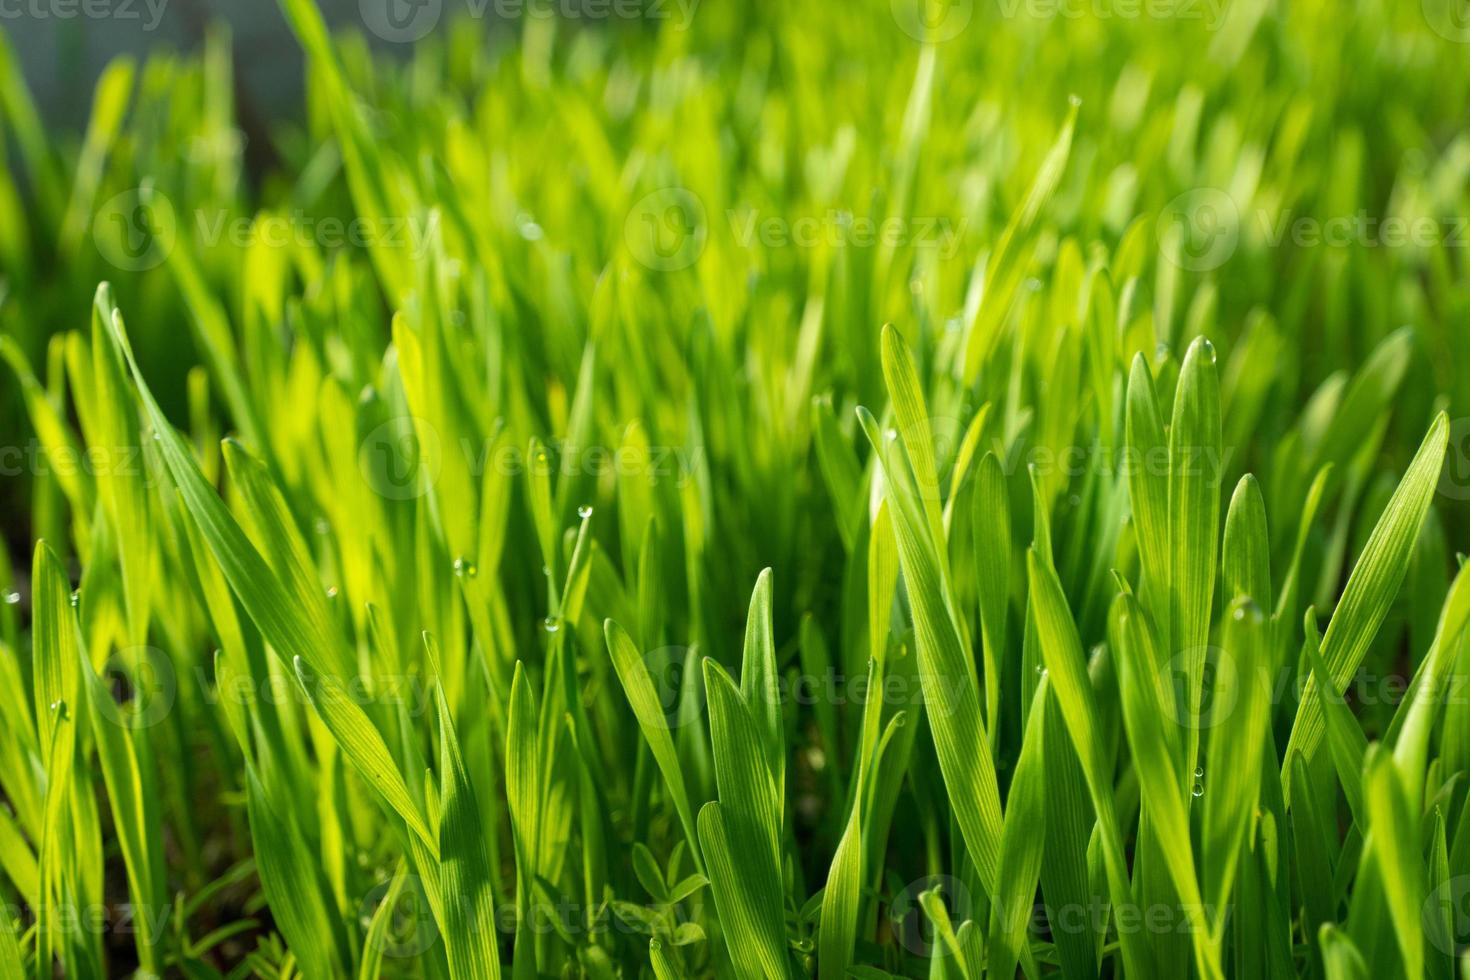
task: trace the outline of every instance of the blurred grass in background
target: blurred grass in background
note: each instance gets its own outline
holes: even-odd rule
[[[0,342],[9,608],[0,607],[9,682],[34,688],[73,614],[93,669],[129,691],[156,653],[172,686],[163,716],[131,730],[128,766],[78,748],[75,783],[133,765],[146,772],[135,824],[72,800],[73,861],[42,853],[55,699],[6,704],[7,894],[39,888],[181,906],[168,928],[135,944],[145,968],[374,975],[384,890],[420,890],[443,937],[388,965],[436,977],[513,961],[517,975],[696,975],[831,969],[842,955],[901,975],[962,976],[976,943],[1029,971],[1170,976],[1272,970],[1414,976],[1426,955],[1420,896],[1470,873],[1470,818],[1455,780],[1470,752],[1470,710],[1445,708],[1432,774],[1406,762],[1402,799],[1385,790],[1386,754],[1357,743],[1418,729],[1401,694],[1329,714],[1329,751],[1302,750],[1306,800],[1287,814],[1282,753],[1301,719],[1295,697],[1274,699],[1239,744],[1266,757],[1259,785],[1193,796],[1193,848],[1212,875],[1219,827],[1247,841],[1234,930],[1148,941],[1149,970],[1126,931],[1035,929],[1023,951],[991,917],[997,860],[1060,901],[1116,893],[1108,826],[1148,854],[1134,865],[1139,894],[1178,898],[1159,862],[1162,814],[1118,676],[1131,603],[1149,612],[1167,655],[1189,654],[1163,614],[1186,572],[1153,584],[1126,455],[1160,449],[1130,427],[1145,388],[1200,430],[1198,470],[1164,453],[1171,514],[1255,476],[1241,496],[1251,557],[1216,580],[1218,512],[1168,544],[1203,595],[1193,639],[1260,655],[1290,691],[1330,672],[1407,680],[1431,650],[1461,651],[1458,631],[1433,641],[1470,521],[1469,29],[1448,4],[996,0],[988,3],[651,3],[557,10],[362,4],[362,24],[333,40],[309,1],[284,0],[308,69],[299,105],[246,125],[229,33],[215,29],[198,51],[113,61],[101,75],[85,131],[65,132],[33,106],[9,34],[0,35]],[[487,956],[440,901],[438,873],[465,875],[494,908],[613,908],[627,932],[511,928]],[[915,947],[900,915],[940,876],[977,901],[954,913],[954,967]],[[793,676],[855,683],[872,669],[911,685],[890,703],[820,696],[771,711],[760,686]],[[133,965],[132,935],[60,937],[55,954],[74,973]],[[958,782],[953,745],[1005,791],[1008,837],[984,850],[987,784]],[[365,684],[367,709],[348,720],[305,702],[322,678]],[[1097,650],[1069,701],[1038,715],[1058,666]],[[916,687],[935,664],[954,666],[955,726]],[[288,685],[300,698],[232,707],[228,679]],[[1306,611],[1348,610],[1318,669]],[[1045,806],[1013,790],[1031,741],[1051,794]],[[187,443],[144,437],[163,428],[131,387],[142,380]],[[1376,605],[1338,600],[1365,553]],[[653,672],[664,740],[639,701],[638,663]],[[1194,733],[1188,757],[1234,762],[1228,742]],[[1174,781],[1192,785],[1183,742],[1160,736]],[[1041,756],[1078,738],[1086,717],[1104,750]],[[1458,948],[1429,939],[1429,967],[1448,978]],[[1367,546],[1386,506],[1396,552]],[[821,900],[839,882],[852,906]]]

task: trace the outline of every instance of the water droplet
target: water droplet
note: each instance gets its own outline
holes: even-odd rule
[[[1215,348],[1211,341],[1206,338],[1202,340],[1202,349],[1203,353],[1208,359],[1211,364],[1216,364],[1217,356]]]
[[[1076,94],[1072,94],[1068,96],[1069,106],[1078,107],[1082,106],[1082,98]]]
[[[1081,501],[1080,495],[1074,495],[1069,496],[1069,506],[1075,509],[1076,508],[1080,507]]]
[[[1041,675],[1045,673],[1046,667],[1042,664],[1038,663],[1035,667],[1035,671],[1037,675]]]
[[[71,594],[70,599],[70,603],[72,607],[79,607],[79,591],[74,590]]]
[[[154,441],[161,441],[161,433],[158,429],[153,429],[151,434]]]
[[[885,433],[885,438],[890,441],[896,440],[898,435],[897,431],[893,428],[888,428]]]
[[[474,578],[477,574],[477,568],[474,563],[462,557],[458,557],[454,560],[453,567],[455,575],[459,577],[463,577]]]
[[[1156,361],[1162,361],[1168,358],[1170,354],[1170,350],[1168,344],[1160,341],[1156,346],[1155,357]]]
[[[1245,609],[1243,606],[1235,609],[1232,617],[1237,621],[1244,620],[1246,615]]]
[[[553,617],[548,617],[543,620],[543,627],[547,633],[554,633],[558,631],[560,625],[558,620]]]
[[[1204,788],[1202,783],[1196,782],[1192,789],[1192,795],[1197,798],[1202,796],[1204,793]]]
[[[1203,767],[1196,767],[1194,771],[1194,775],[1195,779],[1202,779],[1204,772]]]
[[[330,525],[325,517],[318,517],[313,525],[318,534],[325,535],[330,532]]]
[[[21,597],[18,592],[11,591],[4,594],[4,602],[8,605],[15,605],[19,603]]]
[[[338,589],[335,585],[327,588],[326,592],[326,596],[329,600],[336,599],[338,595]]]
[[[578,508],[577,512],[579,517],[584,520],[588,519],[593,513],[593,507],[590,505],[583,505]]]

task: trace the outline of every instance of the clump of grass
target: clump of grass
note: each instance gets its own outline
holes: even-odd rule
[[[15,152],[0,167],[0,354],[8,367],[8,531],[34,545],[0,572],[0,976],[596,977],[1454,977],[1470,930],[1460,902],[1470,878],[1465,540],[1466,254],[1452,236],[1470,165],[1461,119],[1470,66],[1435,17],[1371,2],[1346,25],[1333,5],[1233,6],[1208,24],[970,11],[973,22],[919,41],[905,12],[804,3],[701,10],[688,30],[529,19],[500,41],[457,23],[400,61],[329,33],[311,0],[281,0],[308,63],[303,117],[271,132],[275,168],[245,183],[227,35],[213,33],[200,56],[113,64],[81,145],[50,142],[0,35],[0,130]],[[1356,214],[1436,221],[1442,235],[1394,245],[1359,228],[1335,245],[1310,233]]]

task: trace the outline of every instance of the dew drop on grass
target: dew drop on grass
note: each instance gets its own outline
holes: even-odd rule
[[[1202,352],[1208,359],[1211,364],[1215,364],[1217,360],[1217,356],[1215,348],[1211,341],[1206,338],[1202,340]]]
[[[19,603],[21,597],[19,593],[14,591],[10,591],[3,594],[4,604],[11,605],[15,605]]]
[[[453,568],[455,575],[462,578],[473,578],[477,576],[478,571],[476,565],[471,561],[463,557],[458,557],[454,559]]]
[[[890,428],[885,431],[885,438],[890,441],[896,440],[898,435],[896,429]]]
[[[79,607],[79,591],[74,590],[71,594],[70,599],[70,603],[72,607]]]
[[[1194,775],[1195,779],[1202,779],[1204,772],[1203,767],[1196,767],[1194,771]]]
[[[548,617],[543,620],[543,627],[547,633],[556,633],[559,629],[559,621],[553,617]]]
[[[336,586],[327,587],[326,594],[327,600],[333,600],[337,598],[338,594],[338,590]]]
[[[578,508],[577,512],[579,517],[584,520],[588,519],[593,513],[593,507],[590,505],[583,505]]]
[[[1192,795],[1197,798],[1202,796],[1204,793],[1204,788],[1202,783],[1196,782],[1192,789]]]

